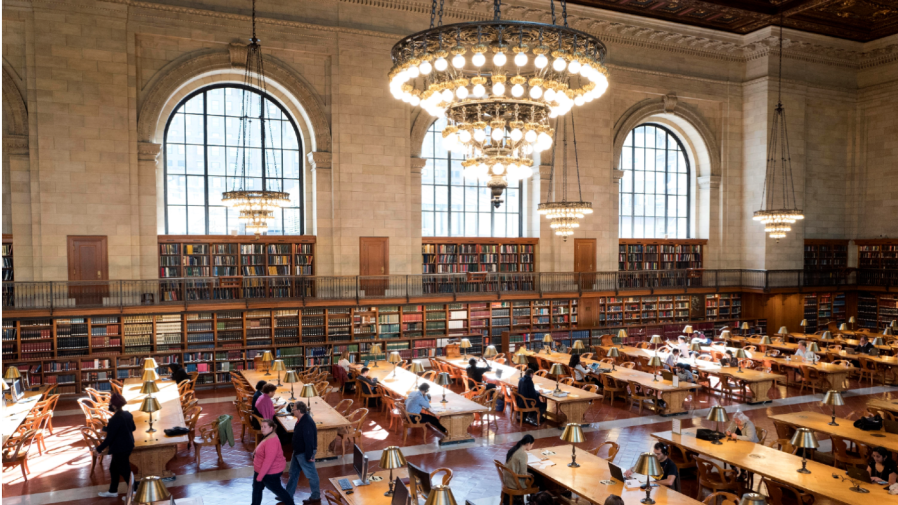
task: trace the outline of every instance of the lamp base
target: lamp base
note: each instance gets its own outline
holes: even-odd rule
[[[839,424],[834,421],[831,422],[827,424],[830,426],[839,426]]]
[[[642,503],[648,505],[652,505],[656,503],[654,500],[649,497],[647,497],[639,501]]]
[[[573,468],[579,468],[581,465],[575,462],[572,462],[567,465],[567,466]]]
[[[853,492],[865,494],[871,492],[867,489],[863,488],[858,485],[848,488]]]
[[[146,430],[146,433],[153,433],[157,431],[156,429],[155,431],[155,429],[151,427],[150,429]]]
[[[805,468],[795,470],[799,473],[805,474],[809,474],[812,472],[810,471]]]

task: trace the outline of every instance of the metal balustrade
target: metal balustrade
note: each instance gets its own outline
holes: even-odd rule
[[[846,270],[824,271],[784,270],[674,270],[668,271],[562,272],[540,273],[485,273],[361,276],[307,276],[220,278],[182,278],[143,280],[8,282],[2,283],[2,307],[8,310],[184,305],[262,300],[365,300],[417,298],[479,294],[577,294],[593,292],[618,292],[673,289],[710,288],[716,289],[733,288],[771,289],[834,286],[898,287],[898,270]]]

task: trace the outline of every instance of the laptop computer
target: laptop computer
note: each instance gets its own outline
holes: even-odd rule
[[[854,466],[850,466],[848,470],[848,475],[850,478],[863,483],[873,483],[866,469],[862,469]]]
[[[884,419],[883,422],[884,428],[887,433],[894,434],[898,434],[898,421],[893,421]]]
[[[609,462],[609,468],[612,478],[622,483],[625,482],[625,478],[624,478],[622,469],[614,464]]]
[[[673,373],[667,370],[662,370],[661,373],[662,377],[664,381],[672,381],[673,379]]]
[[[875,348],[875,347],[870,349],[869,355],[873,357],[879,357],[881,354],[881,352],[879,348]]]

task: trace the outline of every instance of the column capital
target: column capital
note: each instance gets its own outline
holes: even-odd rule
[[[147,161],[156,162],[158,157],[161,153],[162,144],[147,142],[138,142],[138,161]]]
[[[313,171],[321,169],[328,170],[332,168],[332,153],[326,152],[310,152],[307,157]]]
[[[426,165],[427,159],[414,156],[410,158],[410,170],[412,174],[421,174],[423,167]]]
[[[622,170],[613,169],[612,172],[613,183],[619,183],[620,179],[624,176],[625,172]]]
[[[697,178],[697,182],[700,189],[719,189],[721,181],[721,176],[702,176]]]
[[[7,151],[11,155],[27,156],[29,153],[29,140],[28,136],[20,135],[3,135],[3,149]]]
[[[539,177],[541,181],[550,181],[552,169],[552,165],[539,165]]]

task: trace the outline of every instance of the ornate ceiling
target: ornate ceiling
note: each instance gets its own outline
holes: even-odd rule
[[[784,26],[791,28],[856,41],[865,42],[898,33],[898,0],[569,0],[577,4],[714,29],[740,34],[745,34],[770,25],[779,25],[780,16],[784,16]]]

